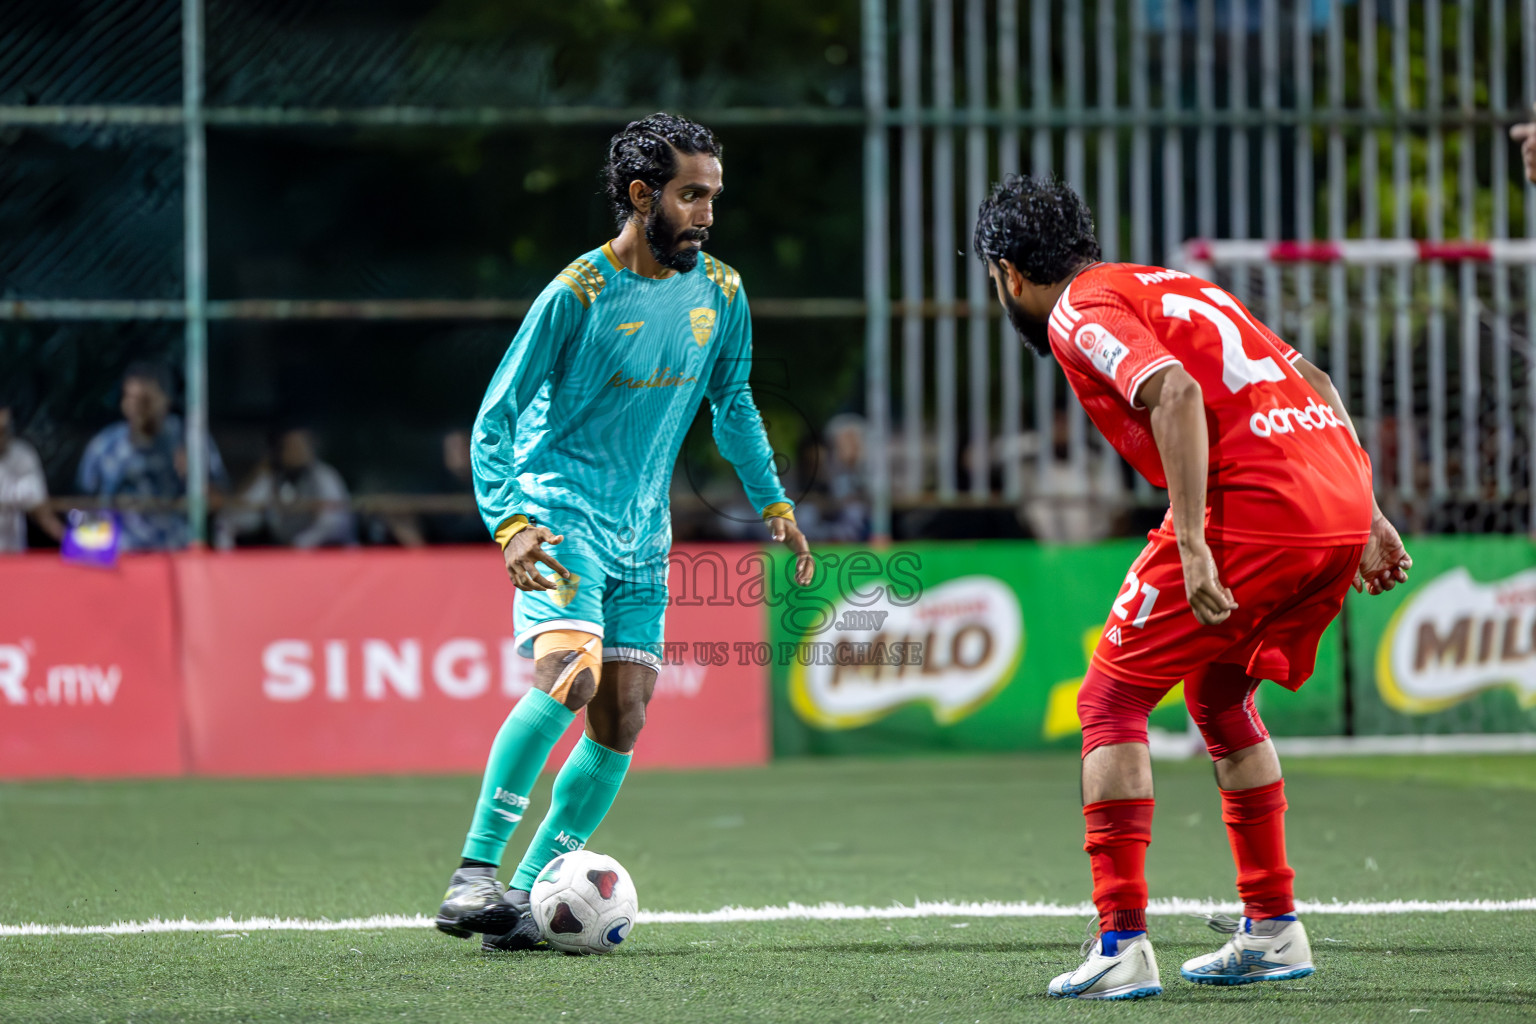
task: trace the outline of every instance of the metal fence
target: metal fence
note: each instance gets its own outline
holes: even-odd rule
[[[863,128],[864,300],[756,300],[758,316],[866,317],[865,399],[874,532],[889,535],[893,508],[937,504],[1020,507],[1066,480],[1101,479],[1124,486],[1053,365],[1031,359],[997,317],[982,266],[966,255],[974,212],[991,182],[1010,169],[1063,175],[1094,207],[1106,256],[1148,263],[1174,262],[1186,238],[1536,238],[1536,209],[1505,131],[1536,95],[1536,0],[861,0],[863,106],[718,106],[683,110],[711,124]],[[588,100],[511,103],[496,83],[518,65],[496,50],[451,88],[426,88],[391,63],[391,46],[363,47],[347,58],[346,88],[314,93],[305,70],[339,52],[277,47],[243,27],[235,0],[212,0],[223,28],[205,40],[205,0],[141,0],[123,6],[114,35],[83,39],[45,92],[0,106],[0,132],[45,131],[64,139],[105,138],[154,156],[134,186],[160,209],[180,205],[179,243],[182,267],[116,298],[6,293],[0,320],[179,322],[185,337],[191,516],[197,537],[205,528],[208,323],[222,319],[510,319],[522,313],[521,301],[209,299],[206,127],[407,128],[425,126],[616,126],[650,109],[595,106]],[[1471,268],[1432,261],[1415,278],[1391,269],[1265,265],[1246,284],[1249,298],[1291,296],[1266,314],[1305,352],[1348,374],[1351,402],[1381,394],[1363,324],[1337,315],[1357,295],[1379,297],[1384,318],[1427,307],[1405,337],[1424,404],[1412,410],[1425,436],[1403,449],[1392,487],[1405,504],[1429,511],[1493,490],[1500,501],[1530,503],[1529,435],[1495,428],[1493,459],[1466,448],[1466,403],[1502,395],[1528,364],[1533,269],[1494,267],[1486,289]],[[205,62],[240,44],[244,68],[266,89],[244,89],[226,69],[217,75],[219,102],[207,102]],[[12,97],[36,57],[14,29],[0,91]],[[99,246],[124,262],[147,243],[128,216]],[[403,75],[410,86],[373,101]],[[1488,521],[1493,528],[1516,528],[1514,516]],[[1365,410],[1373,438],[1384,418]],[[1463,445],[1453,473],[1453,438]]]
[[[1506,131],[1536,95],[1536,4],[1528,0],[1328,0],[1102,0],[1056,3],[1045,0],[866,0],[868,403],[875,451],[891,445],[892,459],[873,459],[877,530],[888,527],[891,507],[938,501],[1019,503],[1051,490],[1064,462],[1069,480],[1091,478],[1098,445],[1053,365],[1025,358],[1020,342],[994,318],[985,270],[976,260],[958,260],[989,182],[1011,169],[1061,175],[1093,205],[1106,258],[1172,264],[1188,238],[1536,237],[1536,210]],[[1306,262],[1285,273],[1269,264],[1246,292],[1298,348],[1338,372],[1355,407],[1381,385],[1349,367],[1372,369],[1361,328],[1344,315],[1353,296],[1370,295],[1390,320],[1413,315],[1424,329],[1398,335],[1422,363],[1424,441],[1398,450],[1405,465],[1379,478],[1428,525],[1447,523],[1443,505],[1477,498],[1529,502],[1529,464],[1511,454],[1515,433],[1497,433],[1507,457],[1480,459],[1468,429],[1454,488],[1446,470],[1459,423],[1476,423],[1481,395],[1506,393],[1512,363],[1528,363],[1530,285],[1509,291],[1510,270],[1495,264],[1489,290],[1480,291],[1472,263],[1453,271],[1436,259],[1415,277],[1370,266],[1356,275],[1339,262],[1320,271]],[[1062,415],[1069,421],[1064,455],[1050,442]],[[1446,371],[1447,348],[1462,354],[1458,380]],[[888,289],[887,249],[895,253],[896,288]],[[1379,436],[1378,404],[1367,412],[1371,437]],[[1510,530],[1518,517],[1495,517],[1486,523]],[[1423,459],[1427,475],[1406,463]]]
[[[1419,532],[1510,532],[1529,528],[1532,441],[1536,439],[1536,312],[1536,237],[1487,241],[1383,239],[1270,244],[1258,240],[1193,241],[1185,246],[1182,267],[1227,287],[1292,336],[1314,335],[1319,351],[1313,353],[1351,402],[1362,442],[1371,456],[1379,501],[1395,516]],[[1328,279],[1324,295],[1303,292],[1302,276],[1319,271]]]
[[[154,338],[153,352],[179,351],[184,363],[189,515],[194,538],[207,536],[210,325],[307,321],[391,323],[434,321],[482,343],[486,334],[512,329],[531,303],[529,298],[442,299],[388,281],[380,297],[210,297],[208,130],[237,130],[258,146],[284,132],[391,134],[444,128],[486,132],[611,130],[656,110],[645,89],[617,89],[608,75],[594,87],[558,85],[548,61],[507,13],[487,4],[473,33],[452,25],[453,11],[435,19],[432,4],[381,9],[331,0],[81,0],[67,10],[48,0],[22,0],[0,25],[0,193],[0,221],[12,227],[10,252],[0,256],[0,325],[47,332],[38,348],[53,358],[51,386],[70,375],[63,353],[121,347],[128,336]],[[772,106],[785,88],[759,71],[755,80],[692,90],[725,98],[724,106],[680,97],[669,104],[715,127],[770,130],[862,125],[856,94],[823,105]],[[858,298],[755,298],[758,319],[851,320],[864,315]],[[639,54],[635,62],[665,72],[666,53]],[[662,93],[680,91],[659,72]]]

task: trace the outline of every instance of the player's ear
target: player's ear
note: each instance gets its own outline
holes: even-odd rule
[[[1002,258],[997,261],[1004,280],[1007,292],[1015,298],[1022,296],[1025,279],[1019,270],[1007,258]]]
[[[653,191],[642,181],[637,179],[632,181],[629,187],[629,197],[633,208],[642,215],[649,214],[653,195]]]

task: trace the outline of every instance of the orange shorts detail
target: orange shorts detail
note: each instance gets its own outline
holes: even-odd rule
[[[1225,622],[1211,627],[1199,624],[1188,604],[1176,538],[1161,528],[1149,534],[1149,543],[1132,565],[1114,603],[1092,661],[1109,677],[1131,683],[1172,685],[1196,670],[1218,662],[1245,666],[1250,677],[1272,680],[1294,691],[1313,673],[1320,637],[1340,611],[1363,552],[1363,544],[1321,548],[1210,542],[1219,579],[1233,594],[1239,606]]]

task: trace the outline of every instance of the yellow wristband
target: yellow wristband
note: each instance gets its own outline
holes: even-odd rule
[[[528,518],[524,515],[519,514],[510,517],[497,527],[494,536],[496,541],[503,550],[517,534],[530,525]]]
[[[771,504],[762,511],[762,517],[765,522],[771,518],[785,518],[792,522],[796,521],[792,504],[786,501]]]

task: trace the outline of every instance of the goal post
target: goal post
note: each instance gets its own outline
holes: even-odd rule
[[[1374,465],[1378,498],[1416,530],[1516,533],[1532,529],[1532,449],[1536,428],[1536,239],[1452,240],[1393,238],[1330,240],[1193,239],[1183,245],[1181,269],[1226,288],[1283,337],[1330,374],[1347,402]]]

